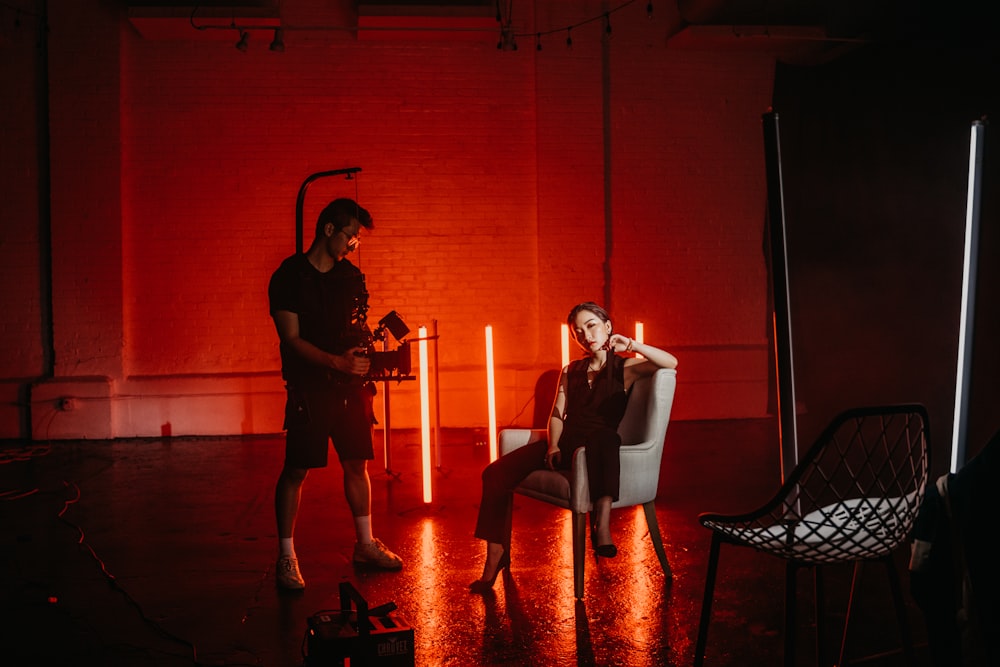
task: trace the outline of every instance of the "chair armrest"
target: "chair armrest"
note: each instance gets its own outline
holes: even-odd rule
[[[640,455],[645,453],[654,448],[658,443],[652,440],[648,440],[638,443],[623,443],[620,449],[620,453],[627,455]]]
[[[543,440],[547,437],[547,429],[505,429],[499,432],[499,453],[501,457],[525,445]]]
[[[633,445],[624,445],[619,449],[621,465],[619,499],[612,507],[628,506],[642,504],[656,499],[662,450],[655,441],[647,441]],[[572,464],[570,510],[582,513],[589,512],[592,507],[586,467],[586,454],[584,446],[574,450]]]

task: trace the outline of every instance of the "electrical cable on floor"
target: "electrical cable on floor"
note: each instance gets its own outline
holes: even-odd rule
[[[108,571],[105,563],[86,540],[83,529],[65,518],[64,515],[71,505],[76,504],[82,496],[79,487],[74,483],[63,480],[64,488],[75,490],[75,497],[65,501],[63,507],[56,516],[59,520],[76,531],[78,536],[77,544],[85,548],[97,564],[112,588],[123,596],[126,601],[135,609],[142,621],[162,637],[179,644],[186,646],[190,649],[192,661],[195,665],[199,665],[196,645],[171,633],[147,616],[142,608],[125,589],[118,585],[116,577]]]
[[[25,491],[5,490],[0,493],[0,499],[11,501],[20,499],[35,494],[39,492],[38,487],[30,490]]]
[[[8,465],[17,462],[28,462],[42,455],[46,455],[52,450],[48,444],[43,446],[35,446],[14,448],[10,448],[0,451],[0,465]],[[16,489],[5,489],[0,492],[0,500],[12,501],[36,494],[40,492],[40,488],[36,487],[26,490]]]
[[[10,464],[16,462],[24,462],[29,461],[39,456],[48,454],[51,450],[51,445],[37,445],[14,448],[6,448],[0,451],[0,465]]]
[[[69,520],[64,516],[71,505],[78,503],[83,495],[78,485],[62,479],[63,489],[72,491],[72,497],[63,500],[63,506],[56,516],[59,521],[74,530],[78,535],[77,544],[85,548],[100,569],[108,584],[124,598],[138,614],[140,620],[160,636],[170,641],[187,647],[190,652],[190,660],[195,667],[259,667],[261,663],[204,663],[199,660],[196,645],[168,631],[155,621],[148,617],[140,604],[123,588],[119,585],[115,576],[108,570],[106,565],[87,540],[82,528]],[[50,454],[52,450],[51,443],[46,445],[4,450],[0,456],[0,465],[30,461],[40,456]],[[12,502],[41,493],[41,489],[37,487],[25,490],[8,489],[0,491],[0,500]],[[118,647],[127,647],[148,653],[155,653],[185,659],[182,655],[130,644],[107,644],[102,641],[103,649]],[[90,627],[90,632],[99,639],[101,634],[95,628]]]
[[[79,535],[78,544],[86,548],[99,567],[113,589],[122,595],[138,614],[140,619],[162,637],[168,640],[190,648],[192,664],[198,667],[219,667],[223,665],[230,667],[259,667],[259,663],[218,663],[211,665],[201,662],[198,657],[197,648],[195,644],[167,630],[154,620],[148,617],[140,604],[123,588],[118,584],[114,575],[109,572],[104,562],[86,540],[84,532],[81,528],[63,517],[69,506],[78,502],[82,495],[77,485],[63,480],[64,487],[71,487],[76,490],[76,497],[66,501],[63,508],[58,514],[59,520],[77,531]]]

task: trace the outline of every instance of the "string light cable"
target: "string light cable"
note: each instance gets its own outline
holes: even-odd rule
[[[626,0],[615,7],[583,20],[562,27],[539,31],[520,33],[513,33],[512,37],[536,38],[536,49],[541,50],[541,38],[563,32],[567,33],[567,45],[572,46],[571,34],[572,30],[601,20],[605,21],[605,33],[611,33],[610,15],[622,10],[636,2],[636,0]],[[651,19],[653,10],[652,2],[648,1],[646,8],[647,14]],[[511,20],[508,15],[507,21]]]
[[[271,43],[271,51],[284,51],[283,33],[297,31],[329,32],[333,31],[350,32],[372,31],[451,32],[482,32],[493,29],[478,27],[435,26],[394,26],[326,25],[306,26],[263,24],[238,24],[232,15],[229,25],[195,22],[201,5],[195,5],[188,19],[192,28],[200,31],[217,30],[232,30],[240,35],[235,47],[242,51],[246,50],[250,31],[273,31],[275,36]],[[627,0],[612,8],[585,19],[560,27],[521,33],[513,31],[513,0],[496,0],[496,20],[500,27],[500,38],[498,49],[517,50],[516,38],[535,38],[536,50],[541,50],[541,38],[563,32],[567,33],[567,45],[572,46],[571,33],[573,29],[601,20],[605,22],[605,34],[611,34],[610,16],[634,4],[638,0]],[[653,0],[647,0],[646,13],[650,19],[653,15]]]
[[[284,51],[284,34],[288,32],[344,32],[357,33],[365,31],[409,32],[434,32],[438,33],[449,32],[493,32],[496,28],[452,26],[445,25],[433,26],[419,26],[401,25],[393,26],[371,25],[325,25],[253,24],[237,23],[234,15],[228,24],[210,23],[197,23],[196,19],[200,6],[195,6],[189,17],[189,22],[192,28],[199,31],[228,30],[238,33],[241,37],[237,43],[237,49],[244,51],[249,39],[249,31],[271,31],[275,34],[269,50],[276,51]]]

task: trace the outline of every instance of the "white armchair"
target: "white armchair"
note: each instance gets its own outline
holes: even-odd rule
[[[654,503],[657,492],[661,458],[676,385],[676,370],[659,368],[652,376],[638,379],[633,385],[625,413],[618,430],[623,444],[620,450],[621,471],[619,500],[612,504],[613,509],[642,504],[652,543],[666,578],[672,576],[656,518]],[[592,509],[584,448],[579,448],[574,452],[571,471],[538,470],[531,473],[514,491],[518,494],[559,506],[572,512],[574,590],[576,599],[583,598],[587,515]],[[499,448],[501,457],[518,448],[546,437],[545,429],[505,429],[499,433]]]

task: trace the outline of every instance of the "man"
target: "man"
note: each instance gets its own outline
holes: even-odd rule
[[[363,379],[369,370],[363,317],[368,305],[363,273],[346,258],[359,245],[361,227],[372,229],[372,215],[351,199],[341,198],[332,201],[318,216],[314,239],[306,252],[288,257],[272,275],[269,286],[270,312],[279,335],[282,372],[287,392],[285,415],[286,447],[284,464],[276,486],[275,505],[279,542],[276,583],[287,590],[305,588],[292,539],[303,483],[310,468],[326,467],[330,440],[341,462],[345,495],[354,519],[356,535],[353,562],[396,571],[402,567],[402,560],[371,534],[371,488],[366,462],[373,459],[372,412],[373,385]]]

